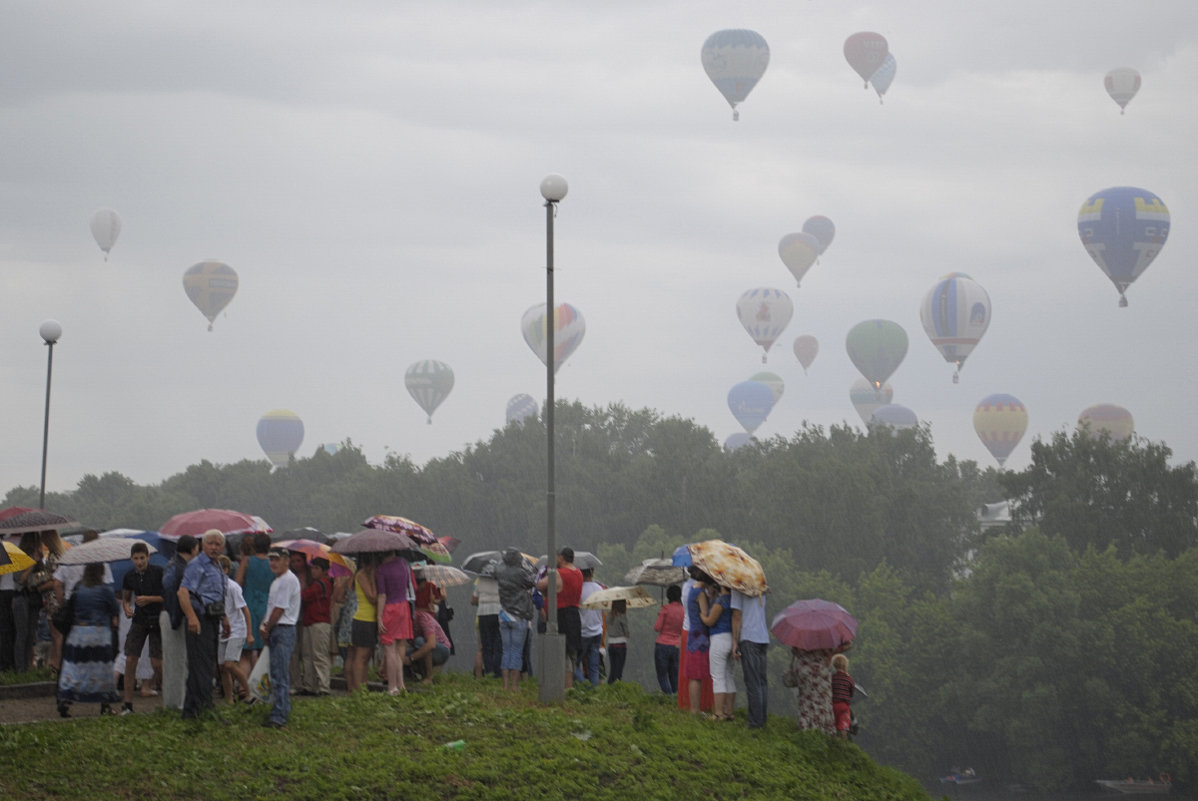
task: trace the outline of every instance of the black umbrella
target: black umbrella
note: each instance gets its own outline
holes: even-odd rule
[[[0,520],[0,535],[17,534],[33,531],[53,530],[57,532],[63,529],[80,526],[79,522],[70,517],[41,509],[35,509]]]

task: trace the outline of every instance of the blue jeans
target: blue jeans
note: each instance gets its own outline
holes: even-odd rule
[[[524,645],[528,632],[528,622],[523,620],[507,621],[501,619],[500,626],[502,645],[501,669],[520,672],[523,666]]]
[[[679,667],[679,647],[655,643],[654,661],[657,678],[662,692],[669,694],[676,694],[678,689]]]
[[[767,715],[768,683],[767,676],[767,645],[743,640],[738,643],[741,656],[742,669],[745,682],[748,711],[748,728],[759,728],[765,726]]]
[[[275,723],[284,724],[288,722],[291,707],[290,694],[290,664],[296,641],[296,628],[292,626],[276,625],[271,631],[269,637],[269,669],[272,687],[273,703],[268,719]]]
[[[578,660],[578,669],[575,674],[576,679],[589,681],[594,686],[598,686],[600,682],[599,677],[599,663],[600,655],[599,650],[602,639],[602,634],[594,636],[583,636],[581,649]]]

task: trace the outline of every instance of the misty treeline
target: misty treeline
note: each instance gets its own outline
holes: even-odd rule
[[[1168,447],[1139,440],[1123,443],[1063,432],[1033,444],[1031,467],[1006,474],[952,458],[937,462],[929,431],[811,427],[725,453],[710,431],[684,419],[616,405],[598,409],[559,401],[556,418],[556,542],[596,553],[605,562],[596,579],[613,586],[640,560],[669,555],[681,544],[720,536],[743,547],[762,562],[771,587],[770,616],[798,598],[822,597],[843,604],[861,621],[850,670],[869,694],[854,705],[863,727],[858,742],[876,758],[927,780],[955,766],[971,766],[984,776],[1047,789],[1092,787],[1093,778],[1171,774],[1176,782],[1193,783],[1198,767],[1198,480],[1194,463],[1172,466]],[[73,492],[48,496],[47,506],[97,528],[156,528],[176,513],[203,507],[231,508],[263,516],[280,532],[309,525],[327,532],[354,531],[371,514],[401,514],[462,541],[456,556],[512,545],[536,555],[546,551],[546,428],[532,419],[495,431],[489,439],[421,466],[394,454],[375,467],[351,441],[274,471],[266,460],[223,465],[203,462],[154,486],[140,486],[118,473],[85,476]],[[632,611],[627,678],[653,689],[653,609]],[[770,649],[772,714],[793,714],[794,702],[778,678],[790,655],[776,642]],[[983,502],[1011,499],[1016,518],[1008,528],[981,530],[976,517]],[[37,505],[35,486],[10,490],[4,505]],[[456,588],[457,630],[469,628],[465,590]]]

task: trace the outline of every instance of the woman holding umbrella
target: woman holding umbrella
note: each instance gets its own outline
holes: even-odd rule
[[[819,598],[795,602],[778,614],[771,625],[771,633],[783,643],[791,646],[792,658],[791,665],[783,674],[783,685],[797,689],[797,709],[799,728],[805,730],[819,730],[831,735],[836,733],[832,694],[832,657],[849,649],[858,623],[842,606]]]

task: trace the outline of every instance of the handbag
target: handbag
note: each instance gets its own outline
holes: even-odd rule
[[[782,673],[782,682],[785,687],[794,688],[799,686],[799,667],[796,660],[792,656],[791,665]]]
[[[75,595],[73,595],[68,599],[55,610],[51,619],[53,626],[62,634],[64,638],[68,635],[73,625],[75,618]]]

